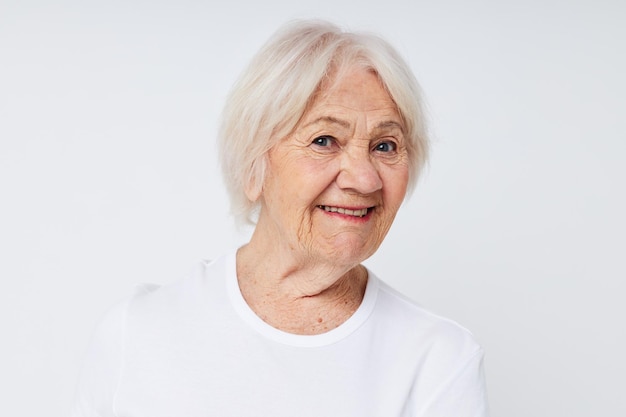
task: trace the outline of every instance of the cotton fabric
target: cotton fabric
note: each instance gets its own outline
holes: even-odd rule
[[[275,329],[260,319],[247,305],[239,290],[236,274],[236,254],[232,253],[212,262],[202,262],[187,278],[165,286],[144,285],[131,297],[110,310],[99,325],[87,355],[78,386],[72,417],[159,417],[338,416],[487,417],[488,413],[482,364],[483,352],[470,333],[456,323],[431,313],[402,296],[370,272],[363,301],[355,313],[339,327],[321,335],[294,335]]]

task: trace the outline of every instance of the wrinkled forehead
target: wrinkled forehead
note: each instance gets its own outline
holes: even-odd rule
[[[387,116],[402,126],[403,122],[399,114],[397,105],[387,90],[377,73],[369,68],[358,66],[352,66],[333,71],[319,86],[309,103],[301,119],[308,119],[312,114],[323,116],[324,111],[341,111],[370,112]]]

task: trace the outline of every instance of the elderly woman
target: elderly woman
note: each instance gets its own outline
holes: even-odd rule
[[[296,22],[279,31],[261,50],[233,89],[225,108],[220,136],[223,169],[236,217],[257,223],[250,242],[236,251],[210,262],[203,262],[187,279],[160,287],[145,287],[109,312],[97,332],[80,380],[73,416],[180,417],[233,416],[420,416],[475,417],[487,415],[481,351],[469,332],[452,322],[434,315],[397,293],[360,264],[378,249],[427,155],[427,144],[417,84],[406,64],[388,44],[374,35],[346,33],[324,22]]]

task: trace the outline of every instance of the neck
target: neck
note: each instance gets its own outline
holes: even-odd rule
[[[338,266],[319,261],[291,256],[290,252],[274,243],[267,242],[254,235],[249,244],[241,248],[237,254],[237,273],[240,289],[245,300],[255,313],[270,325],[281,330],[298,334],[316,334],[323,333],[341,325],[355,312],[362,300],[367,282],[367,271],[360,265]]]

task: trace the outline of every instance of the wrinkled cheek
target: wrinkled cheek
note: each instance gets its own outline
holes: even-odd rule
[[[385,221],[378,225],[378,226],[375,231],[374,236],[375,241],[373,242],[376,250],[380,245],[384,239],[388,232],[391,225],[391,221],[389,219],[385,219]]]
[[[382,215],[373,232],[373,237],[375,248],[376,249],[378,248],[386,236],[392,225],[395,217],[397,207],[392,208],[388,208],[384,214]]]
[[[300,245],[307,248],[311,247],[313,239],[312,237],[313,233],[313,229],[312,218],[310,214],[302,212],[304,213],[298,213],[299,218],[297,222],[298,225],[296,234],[298,241]]]

